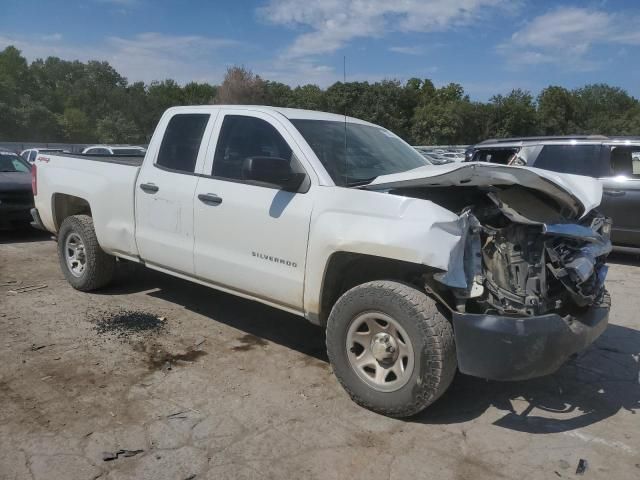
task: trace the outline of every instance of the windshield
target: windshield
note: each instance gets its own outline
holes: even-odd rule
[[[11,153],[7,152],[0,152],[0,172],[29,172],[30,168],[21,157],[16,154]]]
[[[429,164],[418,152],[395,135],[383,128],[379,127],[352,123],[347,123],[345,140],[345,123],[340,121],[308,120],[295,119],[291,121],[311,147],[335,183],[340,186],[348,186],[371,181],[378,176],[402,172]]]

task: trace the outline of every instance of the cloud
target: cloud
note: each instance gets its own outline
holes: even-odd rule
[[[274,81],[278,81],[293,86],[310,84],[314,84],[325,87],[341,79],[343,72],[337,73],[333,67],[328,65],[316,63],[311,61],[298,59],[297,60],[281,59],[271,59],[263,65],[256,65],[256,73],[260,74],[263,78]]]
[[[521,29],[513,34],[508,42],[498,46],[498,51],[505,55],[512,65],[558,64],[569,68],[587,70],[597,68],[599,61],[592,56],[594,46],[617,44],[622,45],[640,45],[640,34],[635,26],[640,17],[619,13],[611,13],[587,8],[569,7],[560,7],[534,18]]]
[[[520,2],[505,0],[406,0],[391,2],[387,0],[314,0],[271,0],[266,6],[258,10],[260,16],[269,23],[306,30],[297,36],[284,55],[290,58],[296,58],[335,52],[353,39],[367,37],[381,37],[390,31],[413,32],[426,32],[441,31],[470,24],[497,9],[511,9]]]
[[[142,33],[132,37],[110,37],[97,45],[79,45],[62,41],[62,35],[53,39],[30,37],[12,37],[0,36],[0,49],[12,44],[21,50],[28,60],[55,56],[68,60],[79,60],[83,61],[94,60],[107,61],[130,81],[150,81],[171,78],[181,83],[192,81],[221,81],[225,68],[217,58],[223,49],[236,48],[242,44],[234,40],[190,35],[185,36],[154,33]]]
[[[61,33],[52,33],[54,34],[42,35],[41,38],[44,41],[50,41],[57,42],[61,40],[62,40],[63,36]]]
[[[416,56],[424,54],[425,52],[424,48],[420,46],[391,46],[388,50],[395,53],[399,53],[409,55],[416,55]]]

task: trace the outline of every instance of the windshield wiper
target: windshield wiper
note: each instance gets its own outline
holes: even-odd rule
[[[351,182],[347,182],[343,185],[347,187],[352,187],[366,185],[370,183],[375,180],[378,177],[376,176],[365,179],[355,180]]]

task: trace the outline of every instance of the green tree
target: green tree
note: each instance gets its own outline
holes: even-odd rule
[[[578,105],[577,110],[583,133],[593,134],[618,135],[625,130],[624,121],[630,111],[638,105],[638,101],[622,89],[604,84],[593,84],[574,90]]]
[[[578,103],[574,93],[562,87],[556,86],[549,86],[543,90],[538,97],[538,107],[539,127],[542,134],[549,135],[564,135],[580,133],[581,128],[578,125]]]
[[[11,46],[0,51],[0,139],[45,141],[139,143],[149,140],[157,122],[167,108],[177,105],[195,105],[212,103],[261,104],[326,111],[354,116],[386,127],[412,143],[429,144],[473,143],[492,136],[511,136],[576,134],[640,135],[640,103],[623,89],[605,84],[594,84],[571,90],[558,86],[550,86],[540,91],[536,103],[529,92],[517,89],[506,95],[496,95],[487,102],[471,102],[461,85],[454,83],[437,88],[429,79],[411,78],[404,83],[391,79],[378,82],[337,82],[325,89],[312,85],[291,87],[284,83],[266,80],[243,67],[229,67],[221,86],[192,82],[182,86],[173,80],[131,83],[106,62],[95,61],[83,62],[50,57],[28,63],[19,50]]]
[[[283,83],[270,81],[264,81],[264,101],[266,105],[282,107],[295,107],[293,93],[291,87]]]
[[[122,143],[138,143],[142,141],[143,137],[137,128],[134,122],[128,119],[120,112],[115,112],[97,121],[97,127],[96,131],[98,140],[101,143],[109,144]]]
[[[327,110],[325,91],[316,85],[308,84],[307,85],[295,87],[292,91],[292,106],[303,109],[318,110],[323,111]]]
[[[418,106],[415,110],[413,117],[412,126],[413,137],[418,144],[458,144],[464,142],[468,136],[466,128],[469,124],[469,116],[474,110],[468,96],[464,94],[464,90],[461,85],[453,83],[436,89],[431,81],[425,80],[419,87]]]
[[[182,89],[182,99],[186,105],[204,105],[211,104],[215,97],[217,88],[215,86],[205,83],[189,82]]]
[[[514,89],[507,96],[497,95],[490,99],[491,113],[492,111],[491,136],[502,137],[525,136],[535,135],[538,133],[537,112],[532,95],[527,91],[519,89]]]

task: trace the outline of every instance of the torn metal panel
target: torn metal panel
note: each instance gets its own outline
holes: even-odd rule
[[[462,214],[455,223],[460,233],[460,239],[453,249],[449,254],[449,260],[447,270],[434,276],[439,282],[452,288],[465,290],[467,299],[482,295],[483,290],[482,281],[483,281],[480,238],[479,234],[481,227],[477,218],[468,210]]]
[[[559,173],[528,167],[505,166],[487,163],[473,162],[423,167],[396,174],[381,176],[362,188],[373,190],[398,188],[453,186],[491,186],[520,185],[543,193],[569,210],[573,216],[582,217],[600,204],[602,193],[602,185],[596,180],[588,177]]]
[[[604,247],[600,254],[608,254],[611,250],[611,243],[609,239],[592,228],[583,225],[575,224],[544,224],[542,230],[544,234],[559,237],[570,238],[589,242]]]

